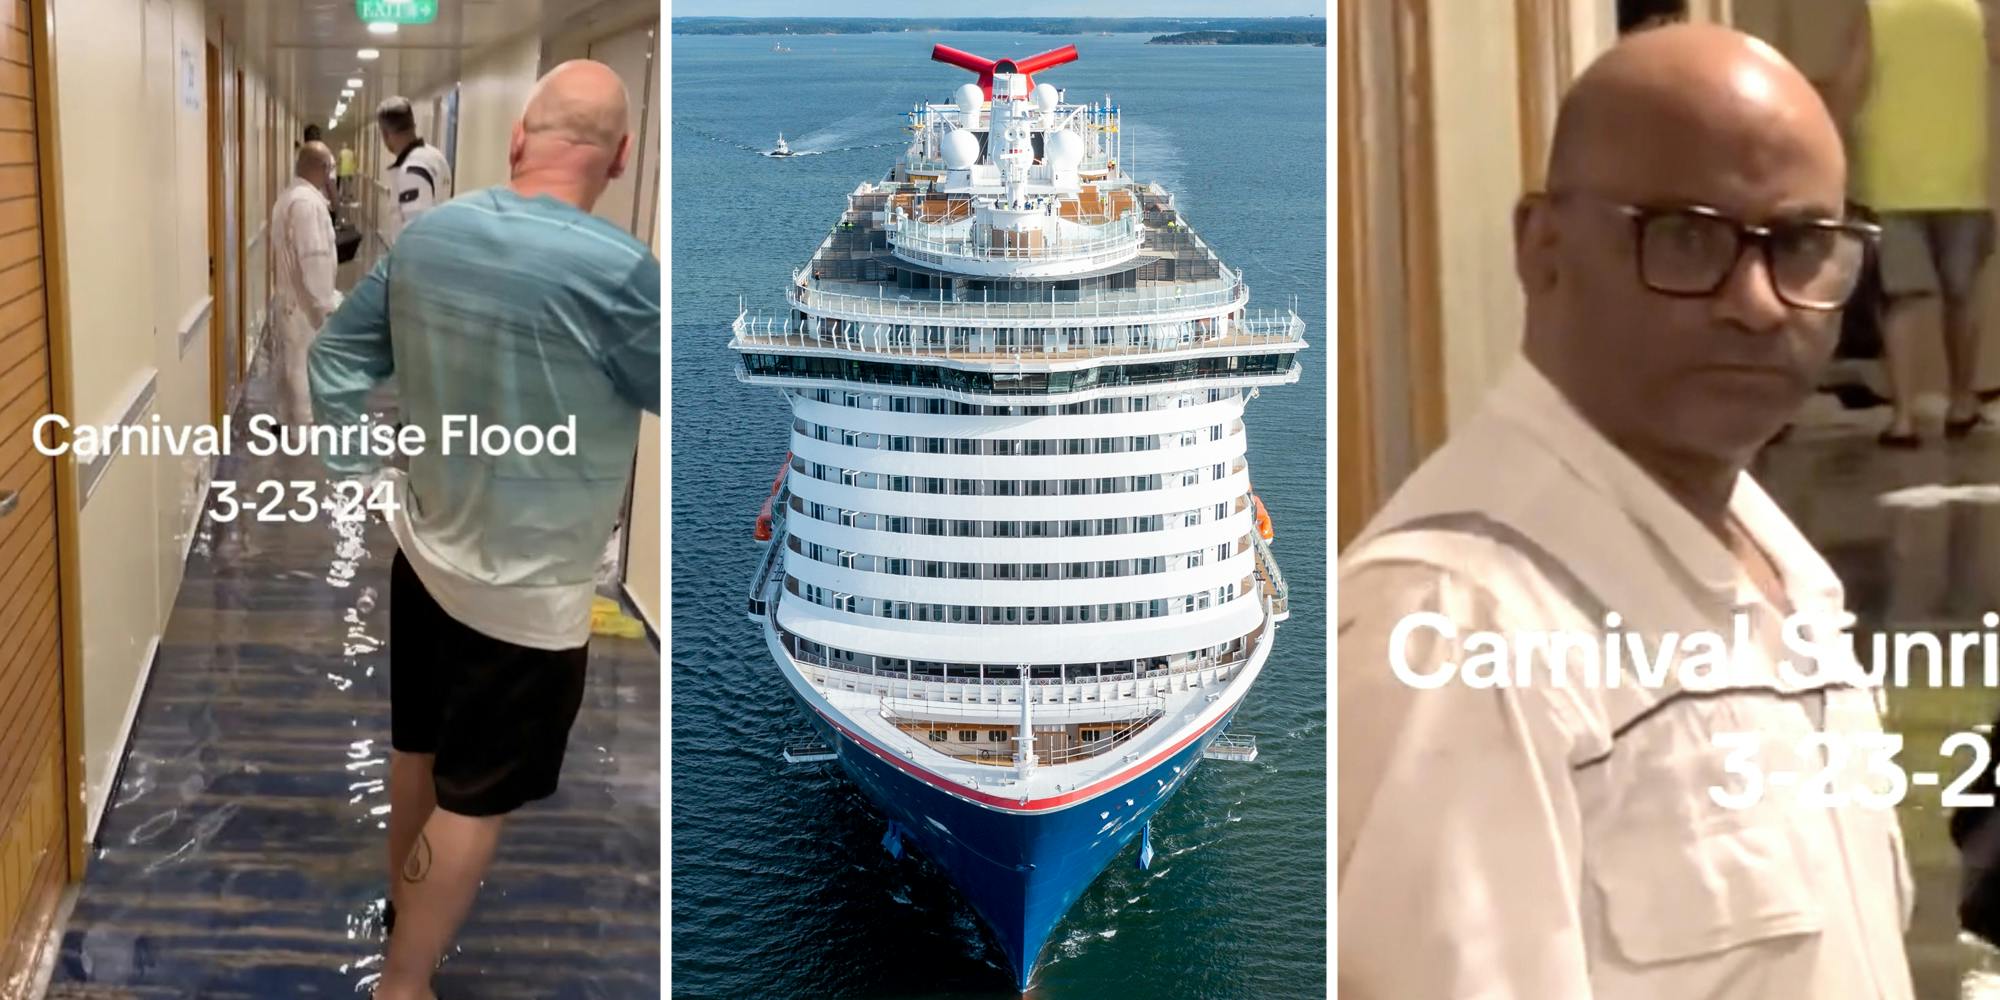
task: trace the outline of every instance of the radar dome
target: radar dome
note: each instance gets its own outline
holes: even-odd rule
[[[1030,100],[1037,109],[1044,112],[1050,112],[1056,109],[1060,100],[1055,87],[1050,84],[1044,83],[1036,86],[1032,92]]]
[[[967,83],[958,88],[954,93],[954,102],[961,111],[970,114],[976,114],[980,111],[984,99],[982,90],[977,84]]]
[[[953,129],[945,138],[943,146],[943,154],[947,167],[952,170],[965,170],[976,163],[979,157],[979,144],[977,138],[970,132],[964,129]]]
[[[1045,158],[1057,172],[1067,172],[1074,171],[1082,161],[1085,153],[1083,140],[1071,131],[1052,131],[1046,139]]]

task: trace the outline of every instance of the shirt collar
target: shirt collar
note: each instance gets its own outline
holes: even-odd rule
[[[396,158],[390,165],[390,169],[400,168],[411,154],[415,150],[425,145],[424,141],[420,138],[414,138]]]
[[[1657,542],[1660,552],[1710,595],[1731,605],[1744,604],[1747,575],[1730,549],[1632,459],[1595,428],[1532,363],[1520,357],[1497,386],[1488,403],[1495,415],[1516,423],[1541,442],[1583,484],[1630,517]],[[1843,598],[1837,576],[1804,536],[1747,472],[1737,474],[1728,510],[1747,535],[1775,564],[1793,609],[1839,607]]]
[[[321,205],[329,204],[327,196],[315,185],[303,178],[293,177],[290,187],[295,188],[302,188],[312,194]]]

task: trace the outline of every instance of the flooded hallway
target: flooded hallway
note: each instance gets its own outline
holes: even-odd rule
[[[398,536],[382,519],[332,517],[333,474],[314,455],[256,455],[252,429],[281,410],[280,287],[286,260],[277,210],[310,140],[325,142],[338,293],[352,296],[391,251],[409,163],[443,162],[436,202],[509,183],[511,133],[539,77],[570,59],[608,65],[628,94],[630,157],[591,213],[659,255],[661,6],[654,0],[417,0],[6,0],[0,3],[0,999],[366,997],[383,970],[389,881],[390,583]],[[586,678],[555,794],[512,815],[472,911],[434,981],[443,997],[621,998],[659,993],[661,732],[659,418],[647,413],[623,469],[630,481],[596,575]],[[228,454],[44,453],[90,427],[220,427],[228,417]],[[368,400],[375,424],[398,425],[402,392],[392,379]],[[416,136],[384,134],[378,108],[406,108]]]

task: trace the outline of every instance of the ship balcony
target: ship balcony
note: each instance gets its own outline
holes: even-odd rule
[[[940,291],[936,297],[886,296],[879,284],[875,295],[848,293],[808,275],[806,268],[795,273],[790,302],[797,309],[823,318],[912,324],[1046,327],[1072,325],[1098,325],[1123,318],[1137,318],[1151,322],[1172,322],[1243,310],[1249,294],[1240,274],[1224,268],[1220,278],[1156,284],[1143,291],[1098,293],[1054,292],[1049,300],[1014,302],[963,298],[963,294]]]
[[[1118,329],[1116,338],[1084,328],[1046,329],[928,326],[890,319],[870,320],[816,318],[806,319],[742,313],[732,325],[732,348],[739,351],[812,350],[907,358],[927,358],[1008,363],[1164,356],[1195,352],[1242,352],[1304,348],[1305,323],[1296,313],[1286,309]]]
[[[1283,621],[1289,617],[1288,587],[1278,567],[1268,543],[1257,536],[1254,540],[1256,551],[1255,564],[1257,583],[1269,617],[1272,622]]]
[[[784,547],[773,542],[767,542],[751,585],[746,604],[746,614],[753,620],[761,621],[768,614],[784,576]],[[781,513],[774,521],[774,539],[789,537],[784,529],[784,519]],[[776,506],[774,510],[783,511],[786,507]]]
[[[955,761],[1010,768],[1019,766],[1018,722],[1004,724],[984,720],[943,717],[912,718],[897,714],[902,706],[886,704],[881,711],[883,719],[905,734]],[[1083,761],[1109,753],[1131,742],[1164,716],[1164,702],[1155,698],[1148,713],[1135,718],[1097,721],[1069,722],[1045,728],[1035,723],[1034,766],[1056,766]]]
[[[756,348],[738,341],[731,344],[742,352],[736,370],[737,379],[746,383],[790,387],[823,384],[870,388],[896,394],[931,394],[982,404],[988,399],[1011,398],[1071,401],[1169,386],[1195,390],[1213,387],[1278,385],[1298,382],[1301,368],[1293,354],[1304,346],[1297,344],[1261,353],[1200,356],[1195,352],[1179,352],[1178,356],[1142,358],[1060,371],[1022,359],[1013,365],[988,367],[928,364],[918,355],[886,360],[804,356],[811,353]]]
[[[1040,277],[1079,274],[1123,263],[1137,257],[1145,238],[1138,211],[1134,211],[1097,226],[1058,217],[1059,233],[1052,237],[1037,229],[1019,231],[992,227],[969,219],[935,222],[908,216],[894,217],[886,226],[891,253],[911,263],[960,274],[1020,277]]]
[[[845,693],[880,698],[904,717],[982,719],[1001,724],[1018,723],[1023,685],[1018,677],[957,676],[916,673],[908,668],[884,668],[869,656],[864,662],[835,660],[813,649],[774,621],[770,622],[779,643],[805,681],[828,693]],[[1135,662],[1130,670],[1118,673],[1089,674],[1064,670],[1056,677],[1030,677],[1027,687],[1032,717],[1050,725],[1069,716],[1092,720],[1139,718],[1149,713],[1168,695],[1225,686],[1249,666],[1267,627],[1262,621],[1233,645],[1241,647],[1215,655],[1175,658],[1162,667]],[[773,608],[785,590],[773,589]]]

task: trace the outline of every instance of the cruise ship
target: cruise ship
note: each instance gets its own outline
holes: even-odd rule
[[[1074,45],[1019,60],[990,60],[940,45],[931,57],[978,74],[944,103],[919,103],[908,113],[909,148],[882,179],[861,184],[808,262],[793,273],[781,312],[738,311],[731,342],[741,382],[782,390],[792,409],[791,445],[754,526],[768,544],[746,604],[816,740],[784,749],[788,761],[834,760],[885,815],[884,848],[921,852],[981,917],[1025,992],[1056,924],[1100,873],[1136,840],[1137,863],[1150,864],[1149,820],[1206,758],[1254,758],[1254,738],[1224,735],[1266,664],[1289,599],[1270,547],[1274,531],[1247,468],[1245,408],[1262,388],[1297,382],[1305,326],[1294,310],[1251,311],[1246,283],[1187,225],[1170,193],[1120,169],[1122,110],[1109,100],[1078,104],[1036,76],[1078,58]]]

